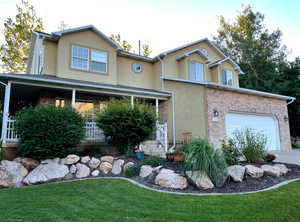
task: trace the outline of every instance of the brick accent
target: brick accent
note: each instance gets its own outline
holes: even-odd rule
[[[206,88],[206,100],[208,116],[208,138],[210,142],[218,146],[221,140],[225,138],[225,115],[230,112],[241,112],[263,114],[269,114],[274,116],[278,121],[279,129],[279,133],[281,148],[287,150],[291,148],[289,125],[289,123],[284,120],[284,116],[288,116],[287,107],[287,102],[283,100],[253,95],[244,94],[240,93],[227,91],[219,89]],[[217,121],[213,121],[213,110],[215,109],[219,112],[219,116]]]

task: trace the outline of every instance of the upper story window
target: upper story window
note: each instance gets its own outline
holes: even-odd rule
[[[221,75],[222,84],[227,85],[228,85],[232,86],[233,84],[233,72],[229,70],[222,70]]]
[[[72,53],[71,64],[71,68],[94,72],[105,73],[107,72],[107,52],[99,50],[91,49],[84,47],[73,45],[72,46]]]
[[[201,63],[196,62],[194,61],[190,61],[189,64],[189,79],[195,81],[204,81],[204,65]]]

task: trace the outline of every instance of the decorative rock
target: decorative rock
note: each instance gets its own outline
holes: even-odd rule
[[[114,161],[114,157],[110,156],[104,156],[102,157],[101,158],[101,162],[108,162],[112,164],[113,164]]]
[[[71,165],[70,169],[70,173],[74,174],[75,172],[76,174],[77,169],[75,165]]]
[[[41,164],[55,163],[59,164],[61,160],[62,162],[63,160],[64,159],[60,160],[60,158],[55,158],[53,159],[48,159],[41,161]]]
[[[110,172],[112,168],[112,164],[111,164],[108,162],[102,162],[99,167],[100,171],[105,174],[109,173]]]
[[[88,164],[90,168],[95,169],[99,166],[100,162],[100,160],[93,157],[92,158],[89,163],[90,164]]]
[[[73,173],[69,173],[63,178],[66,180],[73,179],[74,178],[74,174]]]
[[[80,157],[74,154],[71,154],[69,155],[65,158],[61,160],[62,165],[63,164],[70,165],[77,163],[80,159]]]
[[[135,164],[132,162],[127,162],[125,165],[124,163],[123,170],[124,171],[130,167],[134,166]]]
[[[154,174],[155,173],[159,173],[159,172],[162,168],[164,166],[158,166],[154,168],[153,169]]]
[[[232,165],[234,166],[230,166],[227,168],[227,172],[229,176],[234,180],[232,181],[238,182],[242,182],[242,181],[244,177],[245,171],[245,167],[240,165]]]
[[[33,184],[47,182],[59,180],[65,177],[69,172],[69,170],[67,166],[52,162],[51,163],[45,164],[41,164],[33,170],[27,175],[23,181],[24,183],[29,184]]]
[[[13,184],[14,184],[13,187],[18,187],[22,185],[22,181],[24,177],[28,174],[28,170],[20,163],[12,161],[4,160],[2,161],[1,162],[1,167],[3,167],[8,173],[12,178]]]
[[[264,174],[270,176],[276,177],[280,177],[281,173],[280,169],[278,167],[274,167],[270,165],[264,165],[262,166],[261,167],[263,171],[264,169]]]
[[[99,176],[100,172],[99,170],[95,170],[90,174],[95,177],[98,176]]]
[[[85,163],[85,164],[89,162],[90,161],[90,157],[88,156],[84,156],[86,157],[81,157],[81,163]]]
[[[177,189],[184,189],[188,186],[187,179],[184,177],[177,174],[172,170],[166,169],[162,169],[156,177],[155,180],[155,184],[159,185],[159,186],[168,188]]]
[[[214,188],[214,184],[212,183],[210,179],[207,175],[206,173],[198,171],[187,171],[186,174],[190,181],[199,188],[204,190]]]
[[[287,174],[289,170],[286,166],[287,165],[281,164],[276,164],[272,167],[278,168],[280,171],[281,175],[286,175]]]
[[[14,187],[15,185],[15,183],[14,183],[12,175],[9,174],[7,170],[3,167],[0,166],[0,187],[6,187],[6,188],[10,187]]]
[[[115,175],[117,175],[121,173],[122,172],[122,168],[124,164],[125,161],[121,159],[117,159],[119,160],[114,161],[112,169],[112,173]]]
[[[83,164],[79,163],[77,163],[76,166],[77,170],[76,175],[75,173],[76,178],[83,178],[89,176],[90,172],[90,168]]]
[[[259,178],[263,176],[264,174],[264,170],[263,170],[260,168],[256,167],[252,165],[247,165],[245,166],[247,175],[248,175],[252,178]]]
[[[39,165],[39,161],[35,160],[31,158],[21,158],[21,162],[20,162],[27,170],[31,170],[35,168]]]
[[[153,169],[150,165],[145,165],[141,166],[141,167],[139,175],[140,177],[144,178],[148,176],[152,173]]]

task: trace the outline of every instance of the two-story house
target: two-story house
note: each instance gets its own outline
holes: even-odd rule
[[[270,150],[281,149],[290,149],[290,138],[287,105],[295,98],[242,88],[239,87],[239,76],[242,72],[237,64],[228,57],[210,41],[205,38],[162,53],[153,58],[145,57],[127,52],[92,25],[50,33],[34,32],[32,39],[31,50],[26,74],[0,74],[0,80],[6,89],[1,91],[4,98],[4,113],[2,133],[4,144],[18,140],[13,131],[13,119],[14,112],[24,105],[52,104],[58,106],[70,105],[87,115],[94,110],[101,109],[104,102],[113,97],[130,97],[133,104],[137,99],[151,104],[155,107],[162,124],[158,126],[157,138],[167,150],[174,147],[178,141],[184,140],[187,135],[195,137],[207,138],[212,144],[219,145],[220,141],[231,135],[234,130],[249,127],[262,131],[268,136],[268,146]],[[87,126],[87,137],[103,139],[92,123]]]

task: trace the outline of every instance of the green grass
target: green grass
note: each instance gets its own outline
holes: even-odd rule
[[[73,221],[110,221],[108,222],[117,221],[137,221],[141,222],[146,221],[170,221],[175,222],[179,221],[192,222],[197,221],[222,222],[246,221],[257,222],[261,221],[266,222],[270,221],[274,222],[278,221],[285,222],[300,221],[300,182],[295,182],[275,190],[253,194],[225,196],[186,196],[162,193],[146,190],[123,180],[107,179],[98,180],[96,179],[53,184],[47,184],[18,189],[0,190],[0,221],[24,221],[28,222],[33,221]]]

